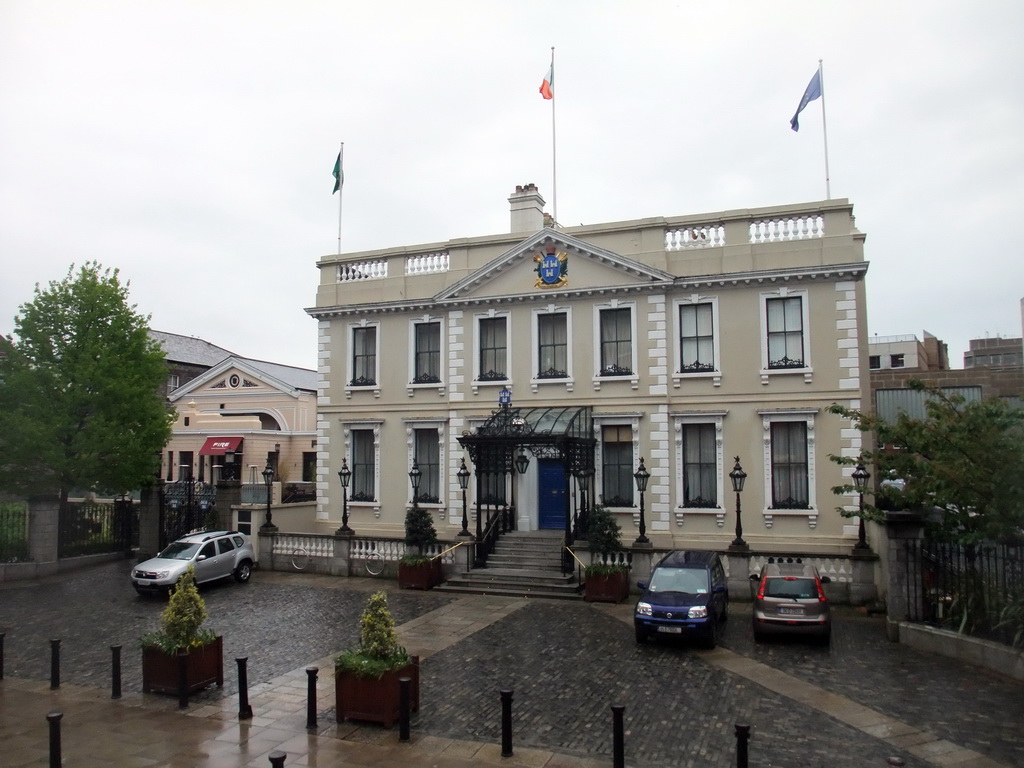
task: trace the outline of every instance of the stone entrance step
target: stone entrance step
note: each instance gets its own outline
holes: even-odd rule
[[[434,591],[511,596],[538,597],[580,600],[582,595],[574,573],[563,574],[561,557],[562,537],[560,533],[536,532],[513,532],[502,536],[496,543],[495,552],[489,556],[486,567],[473,569],[468,573],[454,575]]]

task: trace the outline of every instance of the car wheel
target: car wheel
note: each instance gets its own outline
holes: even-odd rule
[[[765,641],[765,635],[761,632],[757,630],[756,625],[753,630],[753,637],[755,642],[760,643]]]
[[[649,638],[645,630],[635,626],[635,639],[638,644],[643,644],[647,642]]]
[[[252,562],[245,560],[239,564],[234,573],[235,580],[240,583],[245,583],[249,581],[252,571]]]

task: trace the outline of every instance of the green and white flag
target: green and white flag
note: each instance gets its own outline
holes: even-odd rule
[[[335,179],[335,185],[332,194],[337,193],[344,183],[344,175],[342,167],[342,157],[340,152],[339,152],[333,171],[333,175]]]

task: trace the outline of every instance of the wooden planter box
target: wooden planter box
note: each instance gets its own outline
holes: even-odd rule
[[[608,602],[617,603],[627,598],[629,593],[629,571],[625,569],[608,574],[590,575],[585,576],[585,602]]]
[[[411,663],[400,669],[387,673],[379,678],[358,676],[335,666],[336,721],[340,723],[347,719],[381,723],[390,729],[400,716],[400,677],[410,677],[410,713],[419,710],[419,657],[413,655]]]
[[[443,582],[443,566],[440,558],[436,558],[418,565],[406,565],[399,561],[398,574],[398,584],[400,588],[427,590]]]
[[[187,679],[188,693],[193,694],[213,684],[223,687],[223,647],[222,636],[218,636],[211,643],[191,651],[187,654]],[[152,692],[173,695],[179,695],[179,660],[177,655],[168,655],[157,646],[143,648],[142,664],[143,688],[144,694]]]

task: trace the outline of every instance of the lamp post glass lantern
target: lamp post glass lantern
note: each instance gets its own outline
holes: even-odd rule
[[[467,491],[470,475],[463,458],[461,461],[461,465],[456,475],[457,480],[462,493],[462,529],[458,534],[459,537],[473,537],[468,528],[467,501]]]
[[[420,484],[422,473],[418,466],[418,463],[414,457],[411,470],[408,472],[413,492],[413,496],[412,500],[414,509],[418,507],[418,491]]]
[[[736,497],[736,521],[735,538],[731,544],[734,547],[746,547],[747,545],[742,536],[741,505],[740,496],[747,476],[740,464],[740,459],[736,455],[734,467],[729,475]]]
[[[530,461],[528,456],[527,456],[523,447],[519,447],[519,452],[514,461],[515,466],[519,474],[523,475],[527,472]]]
[[[650,541],[646,534],[644,495],[649,480],[650,474],[646,469],[643,458],[641,456],[638,468],[634,475],[636,486],[640,496],[639,501],[639,507],[640,511],[639,520],[639,535],[635,541],[636,544],[648,544]]]
[[[862,550],[869,548],[866,539],[866,535],[864,519],[864,495],[870,475],[864,467],[862,462],[859,462],[852,476],[859,498],[858,508],[859,512],[858,540],[854,548]]]
[[[342,525],[337,532],[339,534],[348,535],[355,532],[349,526],[348,522],[347,497],[347,491],[352,473],[347,464],[347,459],[343,457],[343,464],[341,469],[338,473],[342,488],[343,496],[343,506]]]
[[[274,479],[274,471],[269,461],[265,468],[261,473],[263,477],[266,488],[266,506],[265,521],[261,528],[266,529],[271,529],[275,528],[272,522],[271,502],[272,494],[272,487]]]

